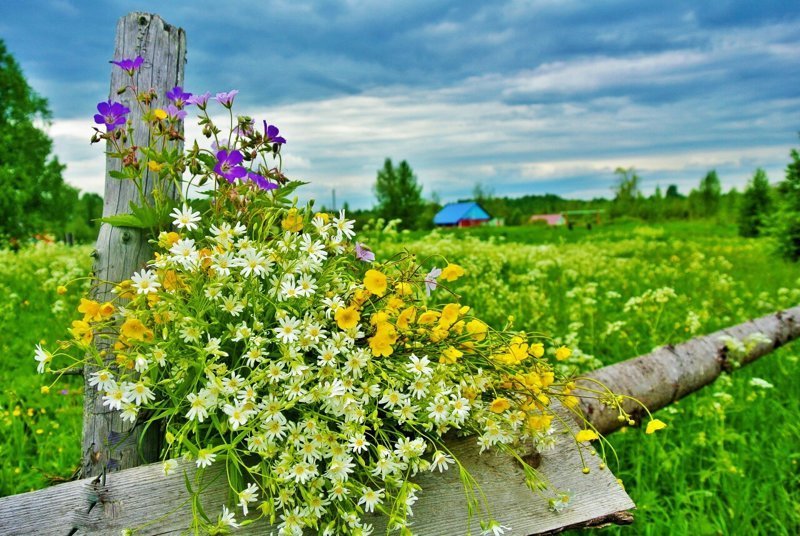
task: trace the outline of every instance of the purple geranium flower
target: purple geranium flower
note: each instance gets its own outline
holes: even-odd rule
[[[215,98],[219,103],[228,108],[232,106],[234,98],[238,93],[238,90],[232,90],[226,93],[222,92],[223,93],[217,93]]]
[[[239,164],[243,161],[243,155],[237,150],[230,151],[224,150],[220,150],[216,156],[218,161],[214,169],[215,172],[225,178],[229,183],[233,183],[236,179],[240,179],[247,174],[247,170]]]
[[[172,104],[169,104],[167,107],[166,112],[172,120],[183,120],[187,116],[187,112]]]
[[[277,126],[273,125],[268,125],[266,120],[263,121],[264,125],[264,129],[265,135],[267,142],[279,144],[286,144],[286,139],[279,135],[279,130]]]
[[[120,67],[130,75],[141,66],[144,60],[142,56],[138,56],[133,59],[123,59],[119,61],[111,61],[111,63]]]
[[[355,250],[356,258],[359,260],[370,263],[375,260],[375,255],[365,244],[357,242],[355,246]]]
[[[97,109],[99,113],[94,115],[94,119],[97,124],[104,124],[109,132],[126,123],[126,116],[131,110],[120,103],[108,101],[106,102],[101,102],[97,104]]]
[[[205,93],[200,95],[192,95],[186,99],[186,104],[193,105],[197,105],[200,109],[205,109],[207,103],[210,97],[210,92]]]
[[[185,105],[192,96],[192,94],[183,91],[182,87],[176,86],[171,90],[166,93],[166,97],[173,102],[176,107],[181,108]]]
[[[260,189],[265,190],[270,190],[278,188],[278,185],[269,181],[268,179],[256,173],[252,172],[248,172],[247,175],[249,179],[257,185]]]
[[[430,296],[431,291],[435,290],[437,287],[437,278],[441,275],[442,271],[441,269],[434,267],[425,277],[424,284],[425,282],[426,292],[427,296]]]

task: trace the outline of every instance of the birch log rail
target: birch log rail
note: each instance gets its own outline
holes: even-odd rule
[[[578,385],[596,390],[601,384],[616,394],[627,395],[639,401],[652,412],[664,407],[716,380],[722,372],[731,372],[734,368],[746,365],[787,343],[800,337],[800,306],[782,311],[696,338],[675,346],[664,346],[648,354],[598,369],[588,374]],[[581,409],[591,424],[602,433],[610,433],[626,423],[619,421],[617,411],[600,403],[595,397],[586,397],[587,391],[576,390],[576,395],[581,396]],[[741,355],[733,355],[721,340],[728,337],[743,343],[759,333],[765,338]],[[643,412],[640,405],[629,398],[622,406],[638,420]]]

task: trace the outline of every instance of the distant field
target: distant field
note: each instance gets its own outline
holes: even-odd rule
[[[738,239],[734,227],[709,223],[673,223],[655,226],[628,223],[570,230],[540,227],[486,228],[429,233],[367,234],[361,238],[382,257],[404,248],[416,253],[426,266],[442,265],[445,259],[463,264],[469,275],[454,288],[477,313],[498,327],[510,321],[516,329],[550,335],[576,349],[569,367],[585,370],[638,355],[660,345],[677,342],[786,307],[800,303],[800,266],[785,263],[770,255],[767,241]],[[634,527],[605,530],[625,534],[797,534],[800,530],[800,479],[798,469],[800,434],[800,388],[797,384],[799,346],[794,344],[659,413],[670,428],[652,437],[634,428],[609,436],[621,462],[608,461],[639,507]],[[81,395],[78,378],[64,378],[46,395],[40,394],[43,377],[36,374],[32,347],[41,339],[51,342],[64,335],[79,297],[79,286],[58,297],[55,286],[90,270],[89,249],[52,246],[18,253],[0,252],[0,290],[6,298],[0,305],[0,379],[7,388],[0,396],[0,496],[45,486],[50,476],[68,477],[79,462]]]

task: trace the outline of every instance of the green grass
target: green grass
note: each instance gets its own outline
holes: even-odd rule
[[[492,229],[449,230],[430,235],[397,237],[372,235],[370,244],[386,256],[404,247],[415,252],[431,266],[454,260],[468,269],[470,276],[453,287],[475,311],[499,328],[512,316],[515,328],[548,334],[576,349],[573,365],[580,371],[643,354],[660,345],[684,340],[800,303],[800,267],[775,259],[766,240],[741,240],[732,225],[676,222],[655,227],[632,223],[574,230],[531,227]],[[663,410],[656,416],[670,424],[665,431],[646,437],[640,429],[627,429],[608,438],[621,460],[609,464],[638,505],[634,526],[604,529],[607,534],[797,534],[800,530],[800,479],[798,475],[800,388],[797,383],[799,345],[795,343]],[[670,289],[675,293],[660,304],[647,290]],[[774,384],[773,389],[760,389],[749,384],[755,376]]]
[[[650,226],[629,222],[574,230],[533,227],[457,230],[433,233],[367,234],[362,237],[382,258],[404,248],[414,251],[425,266],[443,265],[445,259],[461,263],[469,272],[451,288],[479,315],[498,328],[510,322],[516,329],[553,336],[555,344],[568,343],[575,351],[568,367],[584,370],[636,356],[664,344],[677,342],[800,303],[800,267],[776,259],[766,241],[738,239],[734,226],[691,222]],[[669,535],[676,534],[800,534],[800,448],[800,387],[796,382],[800,347],[795,343],[673,405],[657,414],[670,427],[650,437],[635,427],[608,437],[621,461],[608,463],[638,505],[634,526],[604,529],[605,533]],[[63,298],[54,293],[58,283],[89,271],[89,249],[53,247],[0,254],[0,290],[5,299],[0,309],[1,380],[8,387],[0,396],[0,496],[46,486],[50,476],[68,477],[78,464],[82,405],[81,382],[76,377],[64,379],[45,396],[38,390],[48,378],[36,374],[32,348],[41,339],[52,342],[65,335],[81,290],[73,286]],[[754,376],[775,385],[767,390],[750,384]],[[445,290],[436,292],[442,301],[450,300]],[[60,298],[62,310],[53,310],[53,302]]]

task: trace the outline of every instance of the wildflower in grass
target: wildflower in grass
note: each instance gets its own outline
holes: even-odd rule
[[[247,173],[246,169],[240,165],[243,160],[243,155],[237,150],[230,151],[223,149],[216,153],[217,162],[214,168],[214,172],[226,179],[229,183],[233,183],[238,179],[242,179]]]
[[[67,293],[67,287],[63,285],[59,285],[56,290],[57,294],[59,295],[63,295]]]
[[[125,116],[130,113],[130,109],[117,102],[108,101],[97,103],[98,114],[95,114],[94,119],[95,123],[105,125],[107,132],[113,131],[117,128],[124,125],[127,121]]]
[[[134,273],[131,277],[132,287],[136,290],[137,294],[142,294],[155,293],[161,285],[157,280],[155,273],[149,270],[143,270]]]
[[[222,505],[222,511],[218,518],[218,525],[222,526],[226,526],[232,528],[238,528],[240,525],[236,521],[234,514],[228,510],[227,505]]]
[[[176,86],[171,90],[167,91],[166,96],[170,101],[172,101],[177,108],[183,108],[184,106],[192,96],[192,94],[184,91],[182,87]]]
[[[287,213],[281,223],[283,230],[295,233],[301,231],[303,227],[303,220],[302,215],[298,212],[296,208],[291,208]]]
[[[646,434],[651,434],[659,430],[666,428],[668,426],[664,422],[658,419],[653,419],[648,422],[646,429]]]
[[[761,378],[754,377],[749,380],[749,385],[755,387],[762,389],[770,389],[774,388],[774,385],[767,381]]]
[[[38,363],[37,368],[38,373],[42,374],[45,370],[46,365],[52,361],[53,357],[51,353],[47,351],[42,348],[41,344],[37,344],[35,354],[35,359]]]
[[[214,99],[225,107],[227,108],[231,108],[235,97],[238,93],[238,90],[232,90],[228,92],[217,93]]]
[[[126,72],[132,76],[134,72],[140,68],[144,61],[143,57],[137,55],[134,59],[124,59],[117,61],[111,61],[112,64],[116,65]]]

